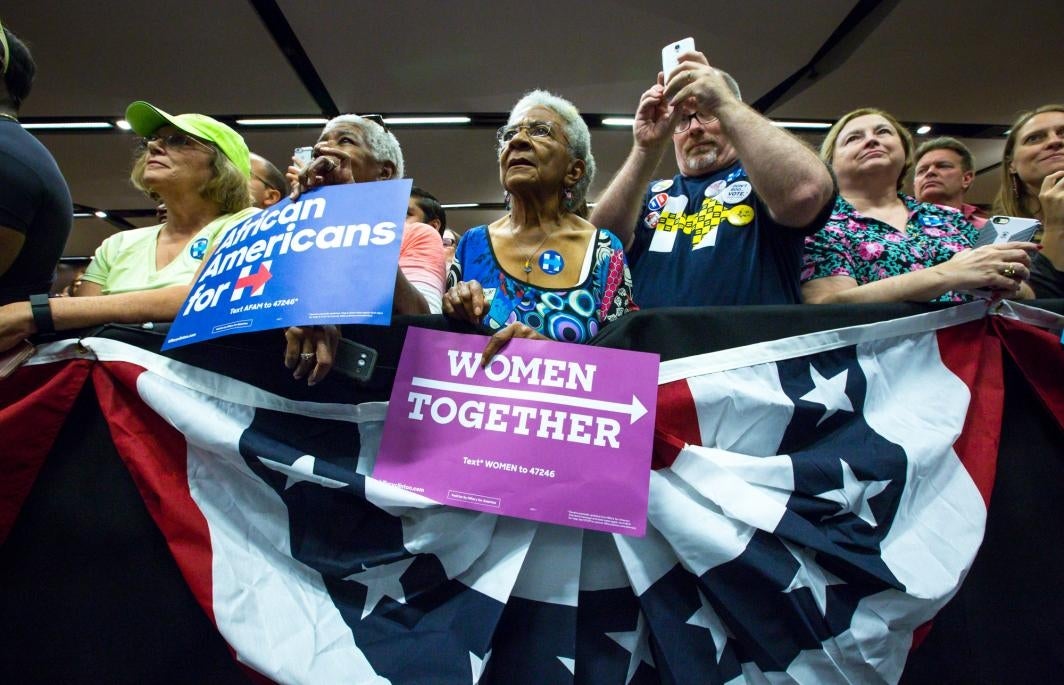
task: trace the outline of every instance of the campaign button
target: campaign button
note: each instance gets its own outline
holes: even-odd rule
[[[651,190],[656,193],[661,192],[667,190],[672,187],[673,183],[674,183],[672,179],[665,179],[660,181],[659,181],[651,186]]]
[[[720,179],[707,186],[704,192],[704,196],[707,198],[714,198],[724,190],[727,184],[723,179]]]
[[[663,208],[669,197],[666,193],[662,192],[652,197],[648,204],[649,209],[656,211],[660,210]]]
[[[196,260],[202,260],[207,250],[208,242],[207,238],[201,237],[190,244],[189,249],[189,253],[192,258]]]
[[[644,223],[650,228],[655,228],[659,221],[660,217],[660,213],[655,211],[647,214],[644,219]]]
[[[728,222],[735,226],[744,226],[748,224],[753,220],[755,212],[751,206],[747,205],[736,205],[725,212]]]
[[[746,175],[742,165],[726,177],[725,181],[729,183],[737,179]]]
[[[542,253],[539,259],[539,266],[542,271],[549,275],[555,275],[561,272],[564,267],[564,260],[562,256],[559,252],[552,250],[547,250]]]
[[[736,181],[730,185],[721,193],[717,199],[726,204],[735,204],[743,201],[751,194],[752,186],[748,181]]]

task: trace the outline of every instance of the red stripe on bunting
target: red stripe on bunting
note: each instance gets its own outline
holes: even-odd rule
[[[988,505],[995,477],[1004,401],[1004,384],[1000,341],[989,332],[988,317],[939,331],[937,335],[940,357],[944,365],[970,388],[971,398],[964,426],[960,436],[954,445],[954,450],[983,497],[984,503]]]
[[[688,444],[697,445],[702,444],[697,411],[690,388],[686,380],[659,385],[656,415],[652,468],[657,469],[667,468],[671,466],[684,446]]]
[[[207,521],[192,498],[189,489],[187,471],[187,446],[183,435],[152,410],[141,398],[136,388],[137,378],[146,370],[134,364],[123,362],[104,362],[95,367],[93,377],[101,409],[107,420],[116,449],[130,473],[152,518],[163,533],[170,549],[191,591],[212,622],[216,624],[213,608],[212,547]]]
[[[1027,381],[1056,420],[1059,427],[1064,430],[1064,347],[1060,336],[1019,321],[991,316],[994,329],[1010,357],[1021,371]]]
[[[89,360],[78,359],[21,367],[11,376],[0,381],[0,432],[4,445],[0,459],[0,545],[5,541],[34,482],[88,376],[91,365]]]

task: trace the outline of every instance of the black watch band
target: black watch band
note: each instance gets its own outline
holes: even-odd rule
[[[31,295],[29,299],[33,318],[37,331],[36,335],[41,338],[46,339],[50,339],[54,337],[55,333],[54,321],[52,316],[48,294],[43,293]]]

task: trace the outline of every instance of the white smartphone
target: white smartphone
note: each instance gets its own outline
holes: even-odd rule
[[[997,215],[990,218],[980,231],[974,247],[980,247],[986,245],[1015,241],[1030,241],[1042,224],[1037,219]]]
[[[666,45],[662,50],[662,71],[664,75],[667,84],[671,72],[677,68],[679,64],[679,55],[696,50],[693,37],[688,37],[681,40]]]
[[[294,149],[293,156],[297,163],[297,166],[301,167],[305,167],[309,164],[313,157],[313,146],[306,146],[304,147],[298,147]]]

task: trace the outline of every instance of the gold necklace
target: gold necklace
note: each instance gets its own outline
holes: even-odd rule
[[[0,112],[0,118],[5,118],[15,122],[18,123],[18,119],[14,116],[3,112]]]
[[[543,228],[545,236],[533,250],[533,251],[527,254],[524,262],[523,269],[524,273],[528,275],[532,273],[531,260],[537,255],[547,241],[553,234],[548,232]],[[509,229],[516,245],[520,248],[520,243],[512,224],[510,224]]]

